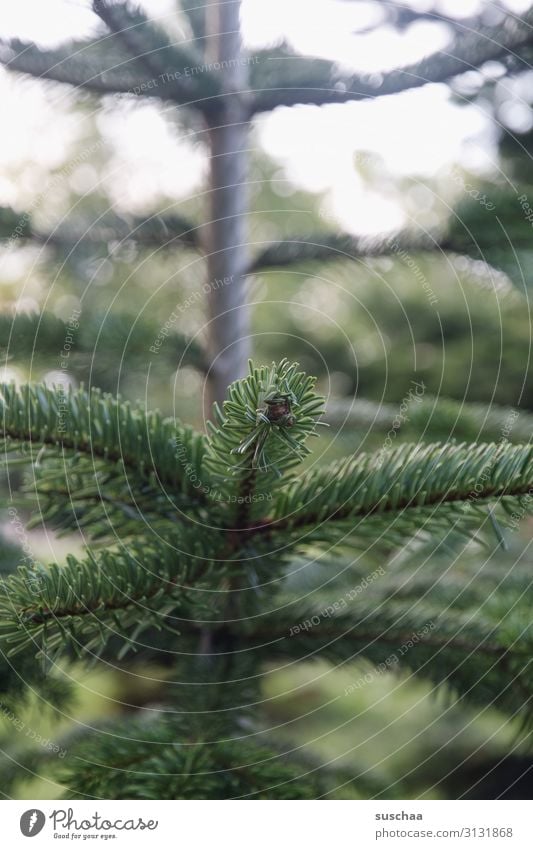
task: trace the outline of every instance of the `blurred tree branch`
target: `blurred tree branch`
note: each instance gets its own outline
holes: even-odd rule
[[[181,0],[180,4],[181,10],[186,18],[191,31],[194,37],[197,41],[196,46],[197,50],[203,52],[202,47],[198,42],[204,40],[207,34],[206,21],[206,8],[197,0]]]
[[[92,40],[70,42],[56,49],[46,50],[33,43],[17,40],[0,40],[0,63],[13,70],[39,78],[68,84],[73,87],[101,95],[122,93],[134,96],[158,97],[172,101],[177,104],[193,106],[201,111],[209,111],[212,97],[220,93],[218,82],[208,68],[200,64],[201,58],[192,48],[172,42],[137,10],[125,4],[110,4],[101,0],[95,0],[93,7],[98,16],[111,28],[111,33]]]
[[[171,42],[162,30],[154,25],[138,8],[129,3],[113,2],[106,0],[93,0],[92,9],[104,23],[124,49],[153,79],[158,80],[168,86],[167,96],[179,101],[185,92],[189,98],[195,92],[187,90],[191,79],[178,73],[176,80],[176,69],[199,66],[202,57],[190,46],[184,47]],[[215,81],[211,80],[209,84],[210,92],[216,88]],[[195,78],[194,85],[200,90],[202,83]]]
[[[503,432],[510,443],[528,442],[533,432],[533,415],[523,410],[516,411],[494,404],[466,403],[447,398],[424,395],[409,406],[409,410],[402,423],[402,431],[409,439],[430,437],[451,440],[475,442],[481,440],[501,440]],[[333,427],[352,428],[384,434],[393,429],[393,424],[398,415],[398,405],[383,403],[357,398],[329,400],[325,421]]]
[[[485,26],[479,18],[479,27],[464,29],[457,33],[449,48],[432,54],[417,62],[387,73],[345,75],[336,63],[303,55],[298,57],[285,45],[258,54],[258,61],[252,70],[252,85],[256,93],[252,107],[252,113],[267,111],[283,105],[340,103],[394,94],[431,83],[445,82],[460,74],[478,67],[487,61],[504,58],[516,49],[533,43],[533,9],[529,9],[519,20],[509,15],[499,25]]]
[[[357,237],[342,233],[313,233],[305,236],[301,235],[274,242],[269,245],[254,258],[247,273],[255,273],[305,262],[348,259],[355,260],[393,254],[397,251],[422,251],[433,250],[447,246],[430,237],[416,237],[411,233],[402,232],[382,237]]]
[[[109,313],[105,314],[92,312],[86,316],[77,334],[75,347],[69,357],[69,370],[76,375],[89,361],[95,369],[102,332],[106,337],[105,348],[112,360],[119,362],[126,352],[132,366],[137,360],[145,364],[149,341],[157,338],[162,328],[157,321],[140,320],[135,316]],[[0,314],[0,353],[4,361],[25,356],[34,358],[38,356],[43,359],[50,355],[56,358],[71,330],[69,323],[48,312],[34,313]],[[164,344],[159,345],[158,352],[172,364],[179,360],[181,366],[191,366],[204,373],[208,367],[206,353],[198,341],[188,337],[173,326],[164,332]]]
[[[0,241],[15,242],[19,239],[32,239],[40,243],[64,249],[80,243],[104,244],[111,241],[135,241],[141,245],[161,247],[178,244],[195,250],[200,248],[196,225],[179,215],[154,215],[149,218],[130,216],[126,219],[116,215],[105,214],[96,224],[87,226],[80,222],[80,227],[62,226],[52,232],[44,232],[34,225],[30,214],[26,212],[19,213],[8,207],[0,207]]]

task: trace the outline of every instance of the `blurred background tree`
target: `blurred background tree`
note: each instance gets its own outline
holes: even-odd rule
[[[28,147],[28,158],[6,174],[0,228],[5,242],[2,271],[4,309],[0,329],[6,377],[100,387],[142,403],[199,423],[232,378],[242,375],[249,352],[259,361],[288,356],[316,375],[329,398],[331,431],[320,447],[328,458],[381,445],[413,380],[425,384],[425,401],[413,408],[393,439],[500,439],[508,413],[498,405],[530,410],[530,227],[527,205],[531,201],[529,148],[533,122],[529,94],[532,10],[500,3],[446,4],[331,2],[313,11],[311,29],[331,13],[352,35],[346,52],[339,30],[333,35],[334,52],[299,49],[297,34],[303,27],[303,7],[295,4],[283,38],[268,32],[261,45],[240,43],[239,3],[211,4],[209,15],[193,3],[167,4],[162,13],[109,1],[79,8],[80,37],[51,47],[6,37],[0,51],[12,97],[48,98],[54,119]],[[432,718],[442,712],[419,683],[402,682],[406,758],[391,755],[390,721],[401,725],[388,694],[399,686],[387,676],[354,695],[350,717],[378,704],[361,735],[383,739],[384,762],[371,763],[375,749],[350,761],[346,721],[322,708],[305,720],[310,698],[326,705],[339,680],[303,666],[296,694],[286,699],[282,672],[271,675],[273,723],[289,722],[294,737],[323,759],[342,757],[349,770],[368,771],[372,793],[445,794],[460,784],[466,788],[515,744],[515,727],[496,713],[476,717],[454,704],[433,734]],[[410,116],[423,109],[414,135],[424,125],[423,100],[408,108],[409,91],[426,87],[437,101],[444,86],[463,123],[480,113],[487,144],[466,144],[461,156],[430,174],[393,173],[377,144],[352,142],[350,190],[371,213],[342,211],[322,179],[298,180],[282,139],[300,122],[293,159],[315,146],[317,160],[345,154],[355,122],[372,122],[373,112],[351,112],[354,105],[376,106],[383,98],[401,104],[375,131],[391,136],[400,131],[403,109]],[[119,674],[109,674],[93,686],[94,699],[80,692],[76,718],[123,711],[129,701],[157,701],[157,692],[126,693]],[[39,558],[67,550],[56,539],[33,530],[30,538]],[[373,50],[381,44],[381,66],[370,72],[357,67],[356,49]],[[416,58],[388,67],[387,41],[410,49]],[[13,525],[7,519],[5,570],[17,563]],[[523,412],[508,439],[528,441],[529,419]],[[148,126],[152,132],[139,159],[130,142]],[[243,6],[243,29],[257,11],[252,2]],[[423,697],[426,713],[422,723],[412,715]],[[521,531],[525,558],[530,538],[527,523]],[[478,561],[466,550],[457,562]],[[445,740],[447,757],[434,766]],[[19,483],[15,474],[6,485],[6,493]],[[423,726],[423,743],[412,742]]]

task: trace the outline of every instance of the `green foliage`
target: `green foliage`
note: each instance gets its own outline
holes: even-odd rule
[[[402,437],[412,440],[414,436],[422,439],[429,433],[435,438],[474,442],[480,440],[500,440],[503,436],[510,442],[528,442],[533,432],[533,416],[529,413],[495,405],[461,403],[452,399],[432,397],[425,394],[410,405],[408,412],[401,424]],[[398,414],[398,407],[392,404],[380,404],[362,399],[348,399],[329,402],[326,420],[331,425],[362,431],[371,431],[381,436],[391,430]]]
[[[531,248],[532,228],[528,216],[531,200],[524,206],[524,198],[533,198],[531,187],[520,185],[520,193],[482,182],[478,188],[471,189],[475,196],[462,198],[454,211],[445,244],[451,249],[469,256],[473,259],[485,262],[508,275],[520,291],[524,291],[530,284],[533,259]],[[482,204],[477,196],[483,200]]]
[[[17,657],[8,657],[5,652],[0,652],[0,700],[2,708],[18,712],[27,706],[33,697],[38,696],[43,711],[54,709],[64,710],[68,708],[72,702],[74,689],[71,681],[65,676],[57,674],[57,670],[44,669],[42,664],[35,661],[35,646],[31,645],[28,650],[20,652]]]
[[[443,547],[429,564],[427,547],[424,556],[410,549],[403,559],[394,556],[388,568],[362,575],[349,568],[343,580],[336,579],[324,586],[324,566],[320,571],[320,582],[316,588],[307,584],[305,605],[295,598],[295,586],[280,599],[280,613],[264,617],[251,628],[248,638],[260,656],[267,641],[274,647],[278,660],[292,661],[326,659],[338,666],[347,666],[351,680],[345,696],[362,688],[365,683],[386,672],[415,674],[467,704],[497,706],[511,716],[518,714],[524,726],[531,727],[533,695],[531,672],[533,631],[526,607],[532,584],[530,563],[516,566],[513,559],[492,558],[492,564],[483,566],[472,555],[452,564]]]
[[[296,62],[294,52],[285,45],[263,53],[253,78],[254,89],[257,93],[253,107],[256,112],[269,110],[281,105],[337,103],[393,94],[434,82],[442,82],[493,59],[506,59],[516,51],[531,45],[530,25],[533,18],[533,13],[530,9],[503,29],[501,24],[487,25],[477,18],[473,26],[456,30],[453,44],[446,50],[427,56],[412,64],[376,77],[366,74],[347,75],[334,63],[308,56],[300,56]]]
[[[87,90],[96,94],[123,93],[132,91],[143,82],[145,76],[136,70],[130,56],[122,51],[109,51],[109,45],[102,40],[71,42],[67,45],[54,49],[44,50],[33,43],[13,39],[0,43],[0,62],[11,69],[40,78],[69,84],[80,90]]]
[[[196,64],[198,58],[190,47],[185,49],[170,40],[161,29],[154,26],[139,8],[130,3],[112,2],[105,0],[93,0],[92,6],[94,11],[101,19],[112,33],[111,40],[120,43],[133,59],[141,65],[155,81],[156,85],[163,81],[169,88],[169,92],[165,93],[167,97],[180,99],[184,93],[184,81],[176,82],[176,70],[184,65]],[[188,78],[185,82],[189,84],[192,99],[197,93],[202,84]],[[168,81],[165,75],[169,72]],[[151,82],[149,77],[145,82]]]
[[[412,381],[424,382],[426,395],[438,396],[439,405],[449,398],[459,402],[513,406],[524,411],[533,409],[533,394],[529,377],[530,313],[526,297],[503,275],[463,256],[438,256],[426,252],[363,260],[355,266],[349,259],[339,260],[322,275],[268,273],[268,293],[253,327],[257,334],[256,349],[263,362],[277,356],[277,337],[262,333],[263,327],[274,326],[284,337],[284,355],[298,360],[307,371],[318,376],[323,385],[328,385],[329,375],[334,374],[328,413],[338,419],[336,394],[344,399],[349,409],[354,398],[396,405],[385,430],[389,430]],[[498,437],[456,432],[454,437],[468,441]],[[276,301],[287,299],[287,286],[291,286],[290,309],[280,310]],[[423,438],[431,441],[440,438],[441,432],[428,431]],[[418,405],[410,404],[408,416],[417,414]],[[300,343],[304,324],[306,344]],[[346,334],[338,332],[338,325],[346,329]],[[432,292],[438,302],[430,302]]]
[[[126,355],[131,365],[135,360],[145,362],[148,345],[147,340],[157,339],[160,326],[155,322],[143,321],[123,313],[92,313],[75,327],[75,340],[68,350],[68,372],[82,381],[90,366],[92,374],[99,377],[100,367],[96,356],[104,335],[106,352],[119,366]],[[57,317],[51,313],[18,313],[14,316],[0,315],[0,352],[11,362],[30,361],[34,365],[47,363],[52,367],[57,366],[59,353],[63,350],[68,336],[73,334],[72,324]],[[206,370],[206,355],[200,344],[175,331],[169,331],[161,350],[161,356],[169,360],[172,365],[179,359],[182,367],[190,365],[201,371]],[[107,375],[111,368],[107,365]]]
[[[83,561],[71,556],[64,567],[20,567],[17,574],[5,580],[0,596],[0,607],[3,612],[1,628],[3,640],[10,656],[33,646],[47,658],[69,651],[78,656],[82,650],[90,655],[101,652],[113,636],[119,636],[123,642],[120,657],[133,647],[142,633],[151,626],[172,629],[176,615],[186,607],[189,617],[194,610],[194,605],[187,588],[201,590],[200,576],[210,576],[210,565],[204,561],[201,568],[167,541],[153,541],[115,551],[104,551]]]
[[[297,761],[271,743],[261,685],[264,668],[283,665],[290,673],[301,660],[320,659],[344,668],[356,689],[364,675],[415,675],[468,706],[493,706],[531,728],[531,563],[516,564],[499,546],[513,544],[512,533],[530,509],[533,475],[530,417],[523,414],[504,438],[509,412],[425,399],[412,406],[402,437],[444,440],[363,453],[353,438],[347,459],[314,467],[308,444],[324,410],[313,380],[286,359],[235,382],[206,437],[178,422],[96,391],[3,386],[0,399],[3,422],[4,469],[10,489],[18,488],[23,468],[25,497],[35,510],[28,526],[81,534],[87,551],[47,565],[20,566],[19,548],[7,543],[2,553],[0,602],[1,702],[15,710],[27,704],[29,691],[62,710],[71,696],[57,664],[109,665],[139,681],[144,659],[159,666],[156,702],[116,701],[136,713],[68,738],[69,759],[61,762],[10,739],[1,775],[4,794],[12,791],[21,773],[41,773],[60,783],[69,798],[315,798],[329,792],[322,771],[299,754]],[[47,50],[17,40],[0,44],[0,61],[14,71],[66,84],[79,93],[155,98],[189,110],[201,126],[223,127],[227,102],[242,106],[244,119],[284,104],[341,102],[381,96],[452,78],[493,58],[515,67],[530,52],[532,13],[507,18],[447,20],[453,42],[443,51],[384,75],[348,75],[334,62],[295,54],[285,45],[254,55],[246,93],[224,91],[224,76],[203,65],[207,10],[191,0],[179,4],[194,37],[192,46],[152,23],[131,3],[94,0],[93,9],[106,28],[100,37]],[[525,300],[504,326],[514,346],[493,345],[504,312],[476,302],[475,315],[460,316],[449,290],[448,253],[445,274],[428,252],[438,248],[485,260],[517,278],[520,261],[529,260],[529,222],[516,214],[515,199],[502,193],[493,212],[471,203],[442,239],[420,238],[406,231],[386,239],[359,239],[332,232],[316,235],[299,209],[298,238],[280,228],[244,273],[332,259],[347,267],[352,295],[354,259],[371,281],[365,304],[372,330],[393,350],[387,401],[400,399],[414,350],[429,391],[484,400],[486,383],[497,384],[502,360],[507,374],[518,374],[493,396],[503,403],[528,403],[523,378],[529,355],[529,332],[524,336]],[[105,213],[92,227],[66,225],[49,234],[37,226],[38,216],[0,209],[0,239],[25,244],[30,238],[83,261],[96,253],[117,259],[115,248],[182,247],[201,251],[205,240],[198,226],[176,214],[146,218]],[[128,315],[107,315],[104,302],[78,329],[68,371],[111,388],[124,359],[135,370],[160,327],[136,320],[135,303],[127,303]],[[386,365],[363,331],[364,316],[349,340],[327,338],[327,329],[309,327],[308,341],[323,357],[324,367],[348,377],[346,393],[373,396]],[[8,358],[56,356],[69,327],[51,315],[0,320],[0,342]],[[175,334],[165,340],[163,359],[178,358],[209,375],[204,349]],[[351,423],[388,434],[396,410],[358,405],[348,411]],[[476,373],[464,367],[481,333],[492,350]],[[388,18],[401,29],[424,16],[391,7]],[[415,297],[401,297],[402,266],[417,280]],[[387,299],[380,288],[384,255],[394,256]],[[479,539],[499,551],[482,562],[471,556]],[[103,335],[110,364],[94,365],[93,354]],[[446,345],[446,375],[426,364]],[[372,778],[361,776],[354,793],[378,793]],[[362,369],[352,367],[355,341],[367,359]],[[300,204],[273,197],[271,211]],[[510,236],[518,254],[510,261],[506,240]],[[329,409],[332,422],[347,409]],[[277,312],[278,328],[292,319]],[[481,436],[499,443],[477,444]]]
[[[485,505],[496,501],[507,517],[531,509],[531,485],[533,478],[533,445],[512,446],[502,442],[498,444],[468,445],[464,444],[406,445],[369,455],[364,454],[304,473],[277,500],[273,520],[273,530],[308,532],[310,539],[331,539],[331,524],[347,523],[354,536],[366,539],[386,533],[388,539],[400,543],[404,535],[412,536],[418,529],[431,532],[449,526],[469,534],[486,520]]]
[[[206,35],[206,27],[205,18],[206,10],[204,6],[195,0],[181,0],[180,7],[189,24],[192,33],[197,41],[196,48],[203,51],[203,40]]]
[[[17,458],[11,457],[7,464],[8,471],[19,464],[32,466],[26,489],[37,499],[38,509],[34,520],[64,530],[82,528],[90,529],[94,537],[114,536],[117,531],[138,533],[138,526],[157,514],[160,518],[184,516],[201,508],[203,499],[193,482],[200,473],[205,446],[205,438],[188,427],[164,418],[157,412],[148,412],[94,390],[50,389],[37,385],[18,388],[5,384],[0,391],[0,408],[3,424],[3,447],[6,452],[18,452]]]
[[[134,96],[152,96],[156,84],[160,90],[159,96],[180,105],[194,105],[201,110],[201,99],[216,96],[219,92],[218,81],[208,70],[201,74],[186,76],[175,72],[184,68],[198,66],[198,56],[194,50],[172,41],[162,32],[151,24],[141,12],[132,5],[121,3],[108,3],[103,0],[94,0],[93,9],[110,28],[112,33],[92,40],[73,42],[55,49],[45,50],[33,44],[14,39],[0,43],[0,62],[11,69],[40,78],[69,84],[79,90],[86,90],[101,95],[111,93],[126,93]],[[158,80],[159,75],[169,71],[168,79]],[[156,82],[150,85],[153,76]]]
[[[158,412],[148,412],[93,389],[89,394],[83,389],[76,390],[27,385],[19,389],[13,384],[3,384],[0,388],[0,411],[2,415],[4,448],[9,451],[26,448],[33,452],[36,446],[50,446],[62,455],[65,450],[77,457],[81,454],[104,459],[109,464],[117,464],[121,468],[132,468],[140,478],[156,477],[159,481],[173,486],[175,490],[190,494],[193,490],[176,455],[175,447],[178,440],[185,447],[188,460],[194,463],[194,469],[199,468],[204,450],[204,437],[185,426],[168,419],[163,419]]]
[[[259,481],[263,492],[270,492],[277,481],[290,472],[310,452],[305,440],[316,430],[316,417],[323,413],[323,400],[313,392],[314,379],[297,370],[298,364],[283,360],[277,365],[256,369],[250,362],[250,374],[248,378],[233,383],[229,390],[229,398],[224,404],[224,412],[216,411],[217,427],[212,425],[206,467],[229,490],[234,490],[242,497],[252,496]],[[268,413],[268,404],[276,402],[272,409],[282,408],[281,414]]]
[[[321,791],[320,783],[315,774],[304,775],[300,764],[292,762],[290,758],[265,747],[233,737],[208,743],[201,739],[191,739],[188,721],[174,718],[153,723],[141,722],[103,729],[96,747],[91,739],[82,740],[69,754],[69,760],[57,773],[66,790],[66,798],[121,798],[172,799],[314,799]]]
[[[178,214],[155,215],[148,218],[132,216],[125,217],[108,212],[99,216],[97,221],[64,224],[50,233],[41,230],[34,224],[31,212],[18,213],[8,207],[0,207],[0,239],[8,241],[25,240],[31,239],[46,246],[71,253],[75,246],[90,246],[94,252],[103,249],[107,254],[110,243],[124,243],[133,242],[146,247],[168,248],[177,246],[198,249],[197,225]]]
[[[273,243],[268,246],[255,257],[248,272],[253,273],[303,263],[319,262],[323,260],[357,259],[363,258],[391,254],[391,243],[400,241],[404,250],[419,250],[428,247],[428,241],[414,238],[407,233],[401,233],[383,238],[358,238],[344,234],[319,232],[300,236],[292,236],[286,240]]]

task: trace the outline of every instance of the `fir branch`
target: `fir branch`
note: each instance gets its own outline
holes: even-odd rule
[[[171,495],[154,482],[142,482],[130,475],[125,475],[122,468],[110,468],[106,461],[90,459],[82,455],[71,458],[49,456],[41,453],[27,476],[24,491],[33,516],[27,524],[28,528],[47,526],[63,534],[81,530],[92,540],[137,537],[148,530],[164,536],[179,523],[186,525],[191,514],[199,511],[195,502],[183,495]]]
[[[233,736],[204,746],[202,739],[191,735],[189,718],[162,718],[148,726],[145,722],[114,723],[103,728],[109,733],[98,734],[97,741],[89,737],[71,748],[73,759],[58,766],[54,772],[66,789],[65,796],[70,799],[97,798],[118,798],[123,795],[133,799],[314,799],[321,793],[321,783],[315,772],[309,775],[309,768],[279,752],[235,737],[243,735],[238,728],[233,728]]]
[[[122,243],[131,241],[146,247],[158,247],[167,249],[178,246],[199,250],[200,245],[197,233],[197,225],[178,214],[160,215],[156,214],[147,219],[133,216],[126,218],[108,213],[98,219],[98,223],[88,226],[81,222],[79,227],[63,225],[52,232],[45,232],[34,225],[31,214],[25,212],[19,213],[8,207],[0,207],[0,239],[12,244],[20,239],[24,241],[31,240],[50,247],[70,251],[78,245],[91,245],[106,246],[114,242]]]
[[[509,15],[497,26],[485,26],[471,30],[465,29],[455,35],[453,42],[447,50],[442,50],[408,66],[376,75],[344,74],[335,63],[306,56],[297,56],[285,46],[260,54],[260,60],[252,70],[252,89],[257,92],[252,108],[253,113],[272,110],[278,106],[290,106],[298,104],[315,104],[340,103],[394,94],[431,83],[445,82],[490,60],[505,58],[532,42],[533,10],[529,9],[519,19]]]
[[[28,460],[34,459],[33,451],[44,445],[56,448],[62,458],[65,454],[76,457],[80,454],[106,461],[109,470],[114,463],[118,474],[123,474],[124,468],[129,468],[141,479],[151,481],[160,486],[167,486],[175,493],[181,493],[197,503],[202,500],[184,467],[190,465],[191,471],[199,472],[205,448],[204,437],[176,421],[162,418],[159,412],[147,412],[97,391],[51,389],[40,386],[3,384],[0,388],[0,411],[2,418],[2,445],[7,452],[26,446],[31,450],[26,456]],[[179,458],[177,454],[178,444],[182,450]]]
[[[205,603],[198,602],[198,590],[210,572],[210,564],[205,562],[199,568],[190,555],[178,555],[173,545],[155,539],[118,551],[103,551],[97,556],[90,554],[83,562],[70,555],[62,568],[53,563],[48,567],[20,567],[17,574],[3,579],[0,594],[0,637],[9,657],[33,647],[49,657],[67,649],[77,657],[82,650],[90,654],[101,653],[111,638],[119,638],[122,644],[121,657],[127,650],[135,650],[135,642],[143,632],[150,627],[174,629],[178,612],[187,610],[187,618],[194,619],[195,614],[206,610]]]
[[[29,651],[22,652],[15,658],[6,656],[5,652],[0,649],[0,718],[8,711],[18,714],[29,706],[33,699],[37,696],[40,711],[53,714],[55,709],[65,710],[71,707],[74,696],[74,688],[72,682],[67,675],[60,673],[58,669],[43,669],[41,664],[35,663],[35,651]]]
[[[492,404],[488,406],[480,403],[463,403],[450,398],[434,397],[427,394],[414,400],[402,422],[402,432],[408,441],[415,436],[423,438],[429,432],[433,438],[445,440],[451,439],[468,442],[500,440],[503,436],[511,443],[528,442],[533,434],[533,414],[527,411]],[[390,431],[398,414],[398,405],[381,403],[359,398],[329,399],[325,421],[332,426],[382,433]]]
[[[206,35],[206,6],[199,0],[180,0],[180,7],[183,14],[186,18],[192,33],[196,41],[196,45],[197,49],[201,49]]]
[[[101,314],[94,310],[81,321],[75,320],[80,325],[73,330],[70,320],[65,321],[48,312],[38,313],[18,313],[14,315],[0,314],[0,353],[8,360],[53,356],[55,364],[69,334],[75,333],[75,343],[68,353],[68,372],[81,378],[91,364],[93,371],[98,369],[97,352],[101,344],[102,334],[106,337],[105,356],[112,361],[116,358],[117,362],[126,357],[132,366],[136,358],[146,364],[148,340],[163,341],[163,337],[157,337],[162,327],[158,322],[139,319],[137,315],[118,313]],[[157,349],[159,358],[165,358],[174,369],[178,361],[181,367],[191,366],[203,372],[207,371],[206,353],[199,343],[174,330],[169,330],[162,343]],[[109,373],[109,363],[105,369]]]
[[[382,26],[384,22],[402,32],[415,22],[441,22],[459,32],[467,28],[476,30],[483,27],[485,17],[492,18],[496,9],[481,9],[479,14],[458,18],[450,16],[435,8],[424,11],[398,3],[391,1],[383,11],[385,18],[375,20],[361,28],[357,27],[357,34],[371,32]],[[502,17],[505,11],[501,9]]]
[[[121,43],[130,56],[144,66],[148,73],[156,77],[166,70],[166,62],[162,65],[160,53],[171,49],[171,44],[161,31],[155,28],[138,7],[134,7],[129,3],[111,2],[104,0],[93,0],[92,9]]]
[[[65,83],[76,88],[100,95],[123,93],[141,92],[141,85],[146,81],[134,69],[130,57],[117,56],[115,52],[111,58],[102,40],[71,42],[67,47],[45,50],[30,42],[24,42],[18,39],[0,40],[0,63],[11,70],[30,75],[39,79]]]
[[[416,251],[433,250],[440,246],[437,240],[427,237],[414,237],[413,234],[400,232],[383,238],[358,238],[348,234],[326,233],[314,233],[304,236],[295,236],[270,244],[254,258],[247,272],[251,274],[301,263],[340,260],[346,259],[359,261],[367,258],[393,254],[399,250]]]
[[[299,603],[293,606],[294,619],[291,625],[287,624],[288,607],[283,612],[284,625],[273,623],[272,617],[248,636],[248,645],[270,659],[310,660],[319,657],[337,665],[358,663],[351,668],[351,681],[345,690],[345,696],[361,688],[378,674],[402,671],[410,671],[438,686],[443,686],[468,703],[479,705],[492,704],[512,713],[519,713],[524,724],[531,725],[533,696],[531,673],[533,634],[526,612],[527,602],[524,596],[516,603],[483,606],[461,611],[443,605],[435,593],[420,598],[398,599],[393,596],[380,602],[365,593],[341,612],[328,618],[320,617],[320,609],[303,609]],[[370,662],[375,669],[361,667],[361,662]]]
[[[325,233],[296,234],[283,240],[271,243],[254,258],[247,270],[247,275],[303,263],[342,260],[349,260],[359,262],[376,257],[387,256],[393,257],[407,253],[411,254],[444,251],[464,253],[465,241],[464,234],[458,236],[455,229],[447,234],[437,232],[431,233],[416,234],[410,231],[401,231],[382,237],[357,237],[349,234],[324,232]]]
[[[465,192],[449,220],[446,241],[452,250],[467,256],[477,262],[481,261],[506,274],[522,293],[530,283],[532,258],[531,245],[531,225],[527,213],[527,206],[520,213],[520,208],[531,194],[531,188],[521,182],[519,196],[517,190],[501,188],[492,183],[482,183],[456,173],[453,179],[461,186],[468,185],[473,197]],[[469,184],[469,179],[476,185],[476,190]]]
[[[195,67],[198,63],[197,56],[180,46],[170,45],[171,52],[178,62],[178,70],[174,66],[171,73],[162,74],[162,79],[146,79],[146,74],[139,67],[139,61],[128,53],[122,53],[112,41],[112,36],[105,36],[99,39],[77,42],[52,50],[45,50],[30,42],[24,42],[17,39],[0,41],[0,63],[12,70],[38,78],[67,84],[78,90],[87,91],[98,95],[115,94],[128,94],[134,97],[159,97],[179,105],[209,111],[219,93],[218,82],[207,69],[201,74],[184,75],[181,71],[184,67]]]
[[[162,78],[165,82],[165,97],[180,101],[186,92],[190,99],[200,96],[208,96],[218,92],[218,86],[214,77],[209,73],[200,75],[202,79],[177,73],[177,69],[197,67],[201,62],[201,57],[189,46],[173,43],[160,28],[156,28],[138,7],[128,3],[105,0],[93,0],[93,9],[123,46],[128,54],[145,68],[149,75],[157,81]]]
[[[64,778],[74,793],[91,795],[109,779],[106,797],[128,776],[128,794],[199,798],[202,792],[223,797],[296,797],[300,785],[270,755],[235,765],[233,758],[249,751],[235,746],[235,714],[257,702],[249,692],[257,659],[297,661],[319,656],[339,665],[362,660],[377,665],[374,674],[400,666],[475,704],[492,703],[531,724],[531,659],[533,636],[527,602],[530,592],[530,570],[517,571],[493,594],[494,564],[461,592],[462,570],[447,584],[430,568],[412,577],[408,548],[391,575],[382,568],[379,580],[367,582],[365,592],[349,595],[350,603],[333,607],[320,588],[304,594],[288,578],[274,605],[264,605],[273,576],[281,577],[286,555],[297,544],[331,541],[342,551],[385,532],[389,548],[422,528],[460,530],[468,540],[486,517],[486,504],[526,513],[533,500],[533,445],[487,444],[404,445],[392,451],[354,457],[293,476],[322,412],[323,399],[314,393],[314,380],[284,360],[267,368],[250,367],[249,376],[231,385],[228,399],[208,438],[110,398],[78,392],[63,396],[40,387],[4,387],[2,399],[6,448],[34,442],[51,446],[51,458],[40,458],[36,476],[41,495],[59,484],[58,470],[67,449],[69,469],[61,502],[71,493],[79,520],[101,521],[102,492],[115,509],[129,510],[122,469],[129,463],[137,476],[136,495],[153,514],[157,535],[143,533],[126,549],[105,551],[81,561],[69,556],[65,566],[23,568],[3,581],[0,596],[0,638],[13,654],[36,648],[44,655],[87,653],[112,657],[115,644],[121,656],[140,645],[139,636],[149,629],[181,630],[176,647],[199,671],[198,701],[186,699],[198,723],[185,739],[178,724],[167,730],[176,745],[153,748],[153,742],[165,741],[166,728],[153,726],[154,741],[118,740],[116,735],[100,735],[105,744],[97,757],[80,749],[75,770],[65,769]],[[172,492],[183,497],[185,512],[200,509],[202,533],[194,521],[178,524],[154,489],[164,475],[173,481]],[[213,716],[225,740],[207,741],[205,716]],[[155,640],[142,651],[172,655],[174,643]],[[222,504],[200,496],[192,481],[208,482],[201,492],[212,495],[219,486]],[[241,677],[241,661],[251,663],[242,647],[253,652],[253,665]],[[259,494],[274,494],[273,510],[266,497],[257,505]],[[185,441],[185,455],[176,452],[176,439]],[[354,668],[353,688],[365,675]],[[68,424],[65,437],[60,416],[65,413]],[[89,475],[86,453],[91,458],[93,479]],[[200,658],[194,654],[201,634]],[[192,682],[182,667],[185,686]]]

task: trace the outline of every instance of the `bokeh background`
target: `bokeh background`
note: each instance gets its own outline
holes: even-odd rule
[[[479,404],[479,417],[460,426],[474,440],[501,404],[522,412],[518,420],[528,439],[527,410],[532,410],[530,286],[533,272],[533,225],[519,196],[533,196],[533,71],[490,61],[453,81],[373,101],[277,110],[256,120],[252,137],[250,240],[257,250],[270,241],[319,231],[371,238],[408,230],[439,235],[435,250],[294,265],[290,270],[259,272],[250,280],[256,362],[288,356],[316,375],[328,399],[330,429],[319,444],[325,459],[380,446],[414,380],[425,384],[425,398],[393,436],[397,443],[419,437],[426,427],[448,439],[466,401]],[[0,313],[3,380],[95,385],[202,427],[204,378],[199,350],[205,334],[204,260],[186,249],[143,247],[133,239],[77,238],[95,233],[108,214],[119,217],[127,231],[137,217],[179,213],[201,222],[205,206],[206,153],[200,128],[189,118],[156,101],[124,96],[102,99],[0,69],[3,127],[0,137]],[[489,780],[506,786],[517,776],[516,793],[528,793],[529,739],[512,719],[489,707],[475,712],[410,677],[391,672],[377,676],[347,698],[337,699],[354,675],[315,663],[266,676],[265,707],[282,740],[293,740],[312,756],[364,775],[369,791],[390,798],[445,798],[464,792],[484,794]],[[378,74],[447,46],[451,27],[441,16],[465,22],[485,10],[519,16],[531,3],[506,0],[502,5],[468,0],[415,0],[401,4],[331,0],[244,0],[244,37],[252,52],[286,39],[296,50],[341,62],[348,69]],[[150,668],[133,693],[120,672],[109,669],[75,675],[75,699],[61,717],[47,718],[36,699],[23,721],[46,738],[158,701],[157,676]],[[21,0],[1,10],[0,37],[29,39],[49,48],[98,32],[98,20],[84,0]],[[2,484],[2,569],[14,569],[26,544],[37,560],[54,561],[82,545],[81,539],[56,535],[38,526],[22,534],[7,516],[8,499],[16,493],[17,479]],[[518,560],[527,564],[533,525],[525,519],[506,553],[495,554],[490,566],[504,570]],[[185,27],[173,0],[145,0],[139,5],[154,19],[178,34]],[[16,791],[24,798],[55,798],[61,789],[22,770]],[[161,354],[147,357],[147,346],[178,306],[183,307]],[[0,715],[0,740],[7,758],[24,733]],[[53,318],[72,323],[72,343],[65,366]],[[11,236],[27,214],[42,241]],[[199,343],[182,351],[180,330]],[[465,549],[465,561],[482,555]],[[411,557],[427,557],[423,547]]]

